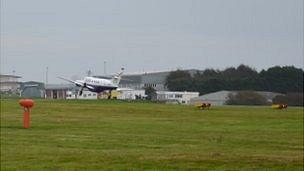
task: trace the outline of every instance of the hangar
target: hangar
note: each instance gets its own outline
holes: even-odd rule
[[[213,93],[205,94],[201,96],[193,98],[190,100],[190,104],[194,104],[200,102],[208,102],[212,104],[213,105],[225,105],[226,101],[229,99],[229,94],[234,94],[234,95],[239,91],[229,91],[223,90],[221,91],[215,92]],[[271,103],[274,97],[276,97],[277,95],[281,95],[280,93],[261,91],[254,91],[264,97],[267,101]]]
[[[27,98],[44,98],[45,94],[45,90],[44,83],[32,81],[28,81],[30,82],[25,82],[21,83],[20,92],[21,90],[21,96]]]

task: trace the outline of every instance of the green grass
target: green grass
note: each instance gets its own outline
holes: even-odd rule
[[[206,111],[197,110],[192,106],[170,105],[138,102],[104,101],[85,101],[37,100],[31,115],[31,129],[22,129],[22,110],[18,105],[18,100],[1,100],[1,170],[274,170],[303,170],[303,108],[289,108],[285,110],[273,110],[269,107],[214,107]]]

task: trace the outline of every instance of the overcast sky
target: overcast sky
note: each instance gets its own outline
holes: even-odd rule
[[[1,74],[12,74],[14,69],[16,74],[22,76],[24,81],[32,80],[45,81],[45,75],[46,67],[49,66],[49,82],[56,83],[63,82],[55,78],[59,75],[69,77],[77,75],[84,76],[86,71],[90,69],[96,74],[104,74],[104,61],[107,62],[107,73],[114,73],[123,66],[129,72],[167,70],[177,68],[188,69],[223,68],[245,64],[253,67],[259,70],[277,65],[292,65],[303,68],[303,0],[148,0],[18,0],[1,0]]]

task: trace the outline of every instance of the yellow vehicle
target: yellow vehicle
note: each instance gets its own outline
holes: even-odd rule
[[[210,103],[203,103],[199,102],[198,104],[197,102],[195,106],[200,109],[202,110],[207,109],[208,109],[212,106],[211,105]]]
[[[98,94],[98,99],[117,99],[118,97],[121,93],[118,91],[114,90],[110,92],[103,92]]]
[[[272,109],[285,109],[289,106],[286,104],[274,104],[270,107],[272,107]]]

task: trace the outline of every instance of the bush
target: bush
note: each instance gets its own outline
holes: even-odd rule
[[[145,95],[147,95],[147,100],[151,100],[149,101],[154,100],[156,99],[156,91],[153,87],[149,86],[147,87],[145,87]]]
[[[230,93],[228,96],[228,100],[226,102],[227,105],[266,105],[268,104],[266,99],[261,95],[253,91],[240,91],[236,93]]]
[[[273,103],[278,104],[288,104],[290,106],[303,106],[303,93],[288,93],[285,95],[279,95],[277,96],[273,99]]]

